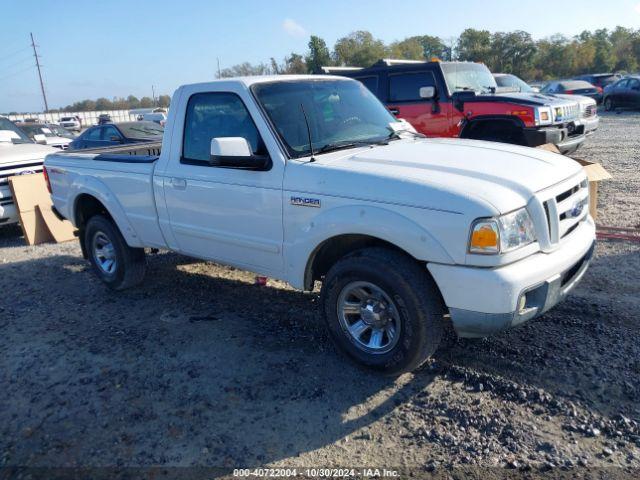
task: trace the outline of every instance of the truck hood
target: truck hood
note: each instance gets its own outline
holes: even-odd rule
[[[52,153],[59,152],[59,149],[33,143],[20,143],[16,144],[7,142],[0,142],[0,165],[4,166],[9,165],[19,165],[26,162],[34,162],[38,161],[43,162],[46,155]]]
[[[543,150],[484,141],[455,139],[407,139],[394,141],[385,146],[369,147],[317,156],[315,163],[310,164],[306,175],[288,179],[291,185],[301,185],[294,190],[341,196],[348,192],[354,198],[462,213],[469,212],[491,215],[508,212],[526,205],[535,193],[580,173],[582,167],[576,162],[564,156]],[[318,168],[322,169],[323,173],[310,171]]]
[[[514,103],[531,106],[555,106],[570,103],[575,103],[575,100],[568,98],[562,98],[558,96],[535,92],[511,92],[509,93],[483,94],[478,95],[473,99],[467,101],[470,102],[501,102]]]

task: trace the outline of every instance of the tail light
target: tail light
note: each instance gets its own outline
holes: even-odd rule
[[[47,188],[48,192],[51,194],[52,194],[52,190],[50,182],[48,173],[46,168],[43,164],[43,174]]]
[[[568,94],[574,94],[574,90],[567,90],[563,93]]]
[[[597,92],[598,93],[602,94],[603,92],[603,88],[599,86],[594,87],[596,88]]]

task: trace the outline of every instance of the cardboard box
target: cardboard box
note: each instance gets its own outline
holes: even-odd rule
[[[51,199],[42,173],[32,174],[9,177],[9,183],[18,213],[22,230],[27,244],[32,245],[48,242],[55,242],[66,241],[74,239],[74,229],[70,222],[58,219],[53,212]]]
[[[613,177],[598,163],[592,162],[582,159],[574,158],[574,160],[582,165],[587,175],[589,183],[589,210],[591,215],[594,220],[597,218],[598,184],[598,183],[604,180],[610,179]]]
[[[597,218],[598,183],[604,180],[610,179],[613,177],[604,168],[601,164],[577,158],[568,157],[582,165],[586,173],[589,183],[589,210],[591,215],[594,220]],[[560,154],[560,153],[556,146],[552,144],[547,144],[536,147],[549,151]]]

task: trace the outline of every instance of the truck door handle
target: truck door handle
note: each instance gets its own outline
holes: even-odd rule
[[[175,178],[171,178],[171,186],[176,189],[181,190],[187,189],[186,188],[187,184],[186,179],[181,178],[177,178],[173,177]]]
[[[390,108],[389,111],[394,115],[399,115],[400,113],[399,109],[395,108]]]

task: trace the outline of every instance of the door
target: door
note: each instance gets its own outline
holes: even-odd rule
[[[86,131],[80,136],[78,140],[80,144],[79,148],[83,149],[88,148],[96,148],[102,146],[101,137],[102,127],[92,127]]]
[[[108,146],[119,145],[124,143],[124,138],[117,128],[112,125],[109,125],[102,127],[101,141],[103,146]]]
[[[629,80],[628,87],[628,99],[627,106],[631,108],[640,108],[640,80],[633,78]]]
[[[419,93],[421,87],[437,87],[434,74],[430,71],[388,74],[388,83],[389,93],[387,105],[390,111],[398,118],[405,119],[415,127],[419,132],[431,137],[450,136],[448,102],[439,102],[435,99],[421,99]],[[445,92],[439,92],[441,97],[445,98]]]
[[[628,96],[628,91],[627,87],[630,80],[623,80],[617,83],[612,94],[612,103],[614,107],[623,107],[627,106]]]
[[[180,146],[172,145],[171,154],[180,157],[170,159],[163,176],[166,205],[171,230],[180,250],[186,254],[234,265],[261,273],[274,274],[283,271],[282,251],[283,237],[282,212],[282,192],[283,166],[276,161],[268,171],[257,171],[238,168],[210,166],[210,139],[220,137],[244,137],[255,155],[269,155],[264,142],[246,106],[237,94],[229,92],[193,93],[188,97],[184,122],[184,131]],[[183,121],[178,115],[176,122]]]

